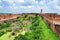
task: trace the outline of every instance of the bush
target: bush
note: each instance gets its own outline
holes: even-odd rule
[[[6,30],[6,32],[11,32],[13,30]]]
[[[1,36],[6,33],[1,31],[0,33],[0,37]]]
[[[14,40],[27,40],[27,38],[23,35],[19,34],[21,35],[17,35],[19,36],[17,38],[16,36]]]
[[[12,22],[13,21],[8,20],[8,21],[1,22],[0,25],[0,29],[4,29],[5,28],[10,27],[10,26]]]

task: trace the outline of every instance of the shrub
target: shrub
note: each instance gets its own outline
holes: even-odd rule
[[[21,35],[18,35],[17,38],[16,36],[14,40],[27,40],[27,38],[23,35],[19,34]]]
[[[1,36],[6,33],[2,31],[0,32],[0,36]]]

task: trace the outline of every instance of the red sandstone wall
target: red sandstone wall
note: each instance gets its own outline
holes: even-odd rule
[[[0,14],[0,20],[5,19],[6,19],[18,16],[23,16],[23,14]],[[34,16],[34,14],[27,14],[30,16]]]
[[[11,18],[19,15],[17,14],[0,14],[0,21],[2,19],[6,19]]]

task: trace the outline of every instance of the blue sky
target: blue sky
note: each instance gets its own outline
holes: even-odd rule
[[[25,13],[23,12],[28,13],[26,12],[30,13],[33,12],[34,13],[36,12],[39,13],[41,8],[42,10],[43,8],[43,13],[56,13],[60,14],[60,0],[0,0],[0,13]]]

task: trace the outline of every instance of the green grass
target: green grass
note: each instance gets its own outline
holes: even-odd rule
[[[12,27],[9,27],[5,28],[0,30],[1,31],[11,30]]]
[[[40,22],[40,26],[42,29],[41,36],[39,37],[42,37],[42,40],[60,40],[60,39],[49,27],[40,16],[40,20],[39,18]]]
[[[14,38],[14,37],[13,35],[10,39],[9,36],[11,33],[12,32],[7,32],[7,33],[0,37],[0,40],[13,40]]]
[[[14,40],[14,38],[20,34],[24,35],[25,33],[25,31],[24,31],[20,33],[19,33],[15,36],[11,36],[11,38],[9,38],[9,36],[11,33],[12,32],[8,32],[4,34],[4,35],[0,37],[0,40]]]

